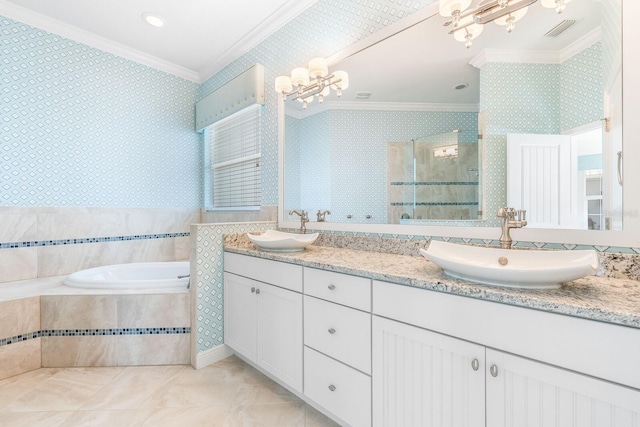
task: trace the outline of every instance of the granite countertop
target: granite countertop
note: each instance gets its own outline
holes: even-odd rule
[[[239,240],[225,242],[225,250],[231,252],[353,275],[446,293],[583,318],[622,325],[640,329],[640,281],[592,276],[570,282],[558,289],[548,290],[519,289],[482,285],[445,276],[439,267],[421,256],[413,256],[311,245],[304,252],[286,253],[267,252],[260,250],[252,243]]]

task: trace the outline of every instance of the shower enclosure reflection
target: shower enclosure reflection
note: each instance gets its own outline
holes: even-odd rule
[[[405,142],[388,142],[387,147],[387,223],[413,224],[431,220],[477,220],[482,218],[479,211],[480,189],[479,140],[477,131],[456,131],[421,137]]]

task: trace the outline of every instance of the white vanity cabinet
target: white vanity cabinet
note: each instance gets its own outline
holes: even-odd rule
[[[420,427],[427,426],[450,427],[456,426],[481,427],[485,425],[485,376],[484,369],[485,347],[384,318],[373,316],[373,426],[407,426]]]
[[[256,364],[282,383],[297,392],[302,392],[303,377],[302,362],[303,353],[302,330],[302,267],[289,264],[230,253],[225,253],[224,293],[225,299],[224,321],[225,343],[240,355]]]
[[[393,426],[406,425],[514,427],[524,426],[555,427],[634,427],[640,425],[640,390],[637,364],[640,359],[640,330],[441,293],[373,281],[373,388],[374,426]]]
[[[371,426],[371,280],[364,278],[304,267],[304,274],[304,395],[351,426]]]
[[[640,426],[640,391],[617,385],[588,376],[491,349],[487,349],[487,373],[486,404],[487,426],[495,427],[542,426],[609,427],[631,427]]]

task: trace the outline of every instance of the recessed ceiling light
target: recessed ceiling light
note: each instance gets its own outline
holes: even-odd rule
[[[358,99],[368,99],[371,97],[372,93],[370,92],[360,91],[362,92],[357,92],[355,98]]]
[[[164,20],[160,17],[157,15],[153,13],[143,13],[142,15],[142,19],[147,23],[155,27],[163,27],[164,25]]]
[[[454,87],[455,90],[461,90],[466,88],[470,85],[467,83],[463,83],[455,86]]]

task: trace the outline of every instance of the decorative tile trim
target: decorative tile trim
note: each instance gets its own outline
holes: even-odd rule
[[[417,185],[425,186],[440,185],[474,185],[476,186],[480,184],[476,181],[477,182],[391,182],[390,185],[400,185],[404,186],[404,185],[408,186]]]
[[[415,202],[417,203],[411,202],[392,202],[390,206],[467,206],[476,205],[476,206],[480,203],[476,201],[470,202]]]
[[[124,241],[142,240],[187,237],[191,236],[189,232],[182,232],[180,233],[168,233],[141,235],[105,237],[95,237],[68,239],[16,242],[0,243],[0,249],[7,249],[31,247],[56,246],[61,245],[67,245],[93,243],[98,243]]]
[[[76,329],[54,330],[42,330],[38,331],[6,338],[0,339],[0,347],[41,337],[66,336],[102,336],[125,335],[157,335],[180,334],[190,334],[192,328],[188,327],[158,327],[156,328],[128,328],[106,329]]]

